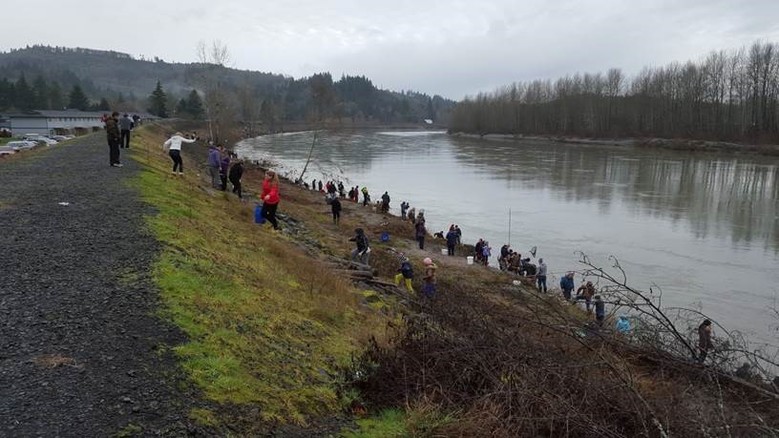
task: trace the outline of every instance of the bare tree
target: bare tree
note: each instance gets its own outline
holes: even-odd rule
[[[203,87],[205,96],[204,103],[210,136],[213,141],[219,142],[221,137],[226,134],[235,125],[235,110],[232,104],[232,100],[225,85],[220,81],[220,75],[233,61],[232,55],[226,45],[215,39],[211,44],[207,45],[203,40],[199,42],[196,49],[196,54],[201,65],[198,79]]]

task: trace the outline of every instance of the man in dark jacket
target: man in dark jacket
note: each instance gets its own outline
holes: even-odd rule
[[[357,261],[368,266],[369,262],[370,249],[369,242],[362,228],[356,228],[355,231],[355,236],[348,240],[356,242],[356,247],[353,251],[351,255],[351,261]]]
[[[132,119],[125,113],[119,121],[119,127],[121,132],[120,143],[121,148],[130,148],[130,133],[132,128],[134,124]]]
[[[458,237],[456,232],[453,226],[449,226],[451,227],[446,235],[447,248],[449,256],[455,256],[455,249],[457,242]]]
[[[241,200],[242,198],[242,194],[241,179],[243,171],[243,166],[241,158],[230,168],[229,175],[229,179],[233,187],[233,193],[236,193]]]
[[[106,119],[105,126],[110,153],[109,152],[110,165],[113,167],[122,167],[120,160],[120,154],[119,147],[120,149],[121,136],[118,124],[118,120],[119,112],[113,112],[111,116]]]
[[[567,301],[571,301],[572,293],[575,287],[574,282],[574,273],[569,271],[566,275],[561,278],[560,283],[560,287],[564,296]]]
[[[331,212],[332,210],[333,224],[338,225],[340,221],[340,214],[342,209],[342,205],[339,198],[338,197],[334,197],[331,202]]]

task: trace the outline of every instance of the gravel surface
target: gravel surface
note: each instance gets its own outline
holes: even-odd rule
[[[144,230],[142,215],[153,213],[126,181],[140,170],[122,148],[124,168],[109,167],[105,135],[96,134],[63,146],[57,146],[0,164],[0,381],[0,436],[107,436],[126,434],[177,436],[199,434],[188,421],[188,409],[197,403],[168,347],[184,342],[184,336],[173,326],[153,316],[159,306],[159,294],[150,277],[150,268],[160,248],[156,240]]]

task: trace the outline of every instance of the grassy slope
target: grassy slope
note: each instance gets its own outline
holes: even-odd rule
[[[348,257],[350,231],[359,225],[371,236],[386,230],[392,234],[392,245],[406,252],[419,267],[420,258],[437,254],[440,243],[430,241],[425,252],[413,248],[411,225],[345,202],[341,227],[330,224],[329,209],[317,194],[283,183],[281,211],[305,224],[303,235],[278,234],[252,223],[252,204],[241,204],[233,195],[211,190],[204,178],[196,175],[192,158],[185,158],[186,178],[169,176],[169,159],[161,150],[162,130],[150,127],[137,133],[132,154],[145,168],[137,182],[147,200],[160,211],[147,221],[165,247],[154,273],[163,294],[165,314],[188,333],[191,342],[176,348],[184,367],[214,406],[211,410],[194,408],[191,415],[206,424],[222,425],[249,435],[259,418],[269,423],[291,422],[304,425],[309,419],[338,412],[359,395],[352,390],[340,394],[338,372],[373,334],[388,348],[382,366],[363,394],[376,406],[404,406],[403,412],[390,409],[358,422],[362,429],[345,436],[473,436],[483,433],[507,433],[502,417],[491,410],[506,392],[527,405],[528,430],[543,434],[568,421],[570,406],[575,406],[580,431],[620,428],[626,418],[641,428],[638,415],[621,407],[631,402],[626,386],[647,401],[644,417],[652,409],[673,428],[679,428],[691,418],[711,422],[715,417],[708,411],[692,415],[701,406],[716,406],[717,388],[696,382],[696,390],[677,396],[678,388],[690,386],[689,374],[647,363],[641,355],[617,345],[584,346],[572,330],[585,324],[591,317],[555,297],[509,286],[513,278],[476,266],[466,266],[461,258],[438,257],[440,294],[435,306],[427,310],[431,332],[419,339],[392,336],[412,327],[396,323],[397,302],[379,293],[368,296],[337,277],[316,255],[327,254],[342,258]],[[371,264],[385,280],[394,275],[398,259],[373,238]],[[483,393],[452,390],[465,377],[492,376]],[[261,175],[250,169],[243,180],[254,191]],[[537,397],[536,390],[560,390],[551,397]],[[738,402],[731,395],[724,409],[735,411]],[[300,246],[301,242],[315,242],[316,249],[309,248],[308,256]],[[425,384],[432,376],[440,379],[440,386]],[[431,358],[424,352],[438,342]],[[453,396],[466,397],[465,401],[446,401]],[[391,317],[394,328],[384,331]],[[584,393],[590,401],[579,404]],[[414,287],[421,287],[418,274]]]
[[[165,308],[163,316],[171,319],[187,333],[190,342],[175,348],[185,369],[207,397],[222,406],[252,406],[265,421],[305,423],[308,417],[333,413],[342,407],[336,390],[339,368],[347,364],[360,339],[364,339],[382,325],[382,317],[360,307],[360,294],[347,283],[334,276],[279,234],[252,222],[252,204],[241,204],[234,195],[206,189],[206,181],[195,173],[192,161],[185,158],[187,174],[183,179],[169,174],[170,161],[159,145],[165,140],[160,129],[148,128],[136,132],[132,156],[145,167],[137,181],[145,199],[159,210],[157,215],[148,217],[149,227],[165,245],[156,266],[155,278],[161,290]],[[229,408],[219,412],[193,411],[194,416],[206,423],[236,421]]]

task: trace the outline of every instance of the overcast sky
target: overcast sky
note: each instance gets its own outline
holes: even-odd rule
[[[229,48],[236,68],[277,73],[298,77],[329,70],[336,80],[342,74],[365,75],[379,87],[397,90],[409,89],[456,99],[517,81],[556,77],[577,72],[598,72],[615,66],[632,75],[645,66],[662,65],[672,61],[697,60],[713,50],[738,48],[758,40],[779,42],[779,0],[447,0],[296,0],[200,0],[170,1],[126,0],[113,2],[73,0],[3,0],[4,18],[0,24],[0,51],[37,44],[114,50],[148,58],[156,56],[170,62],[195,62],[197,42],[219,40]]]

